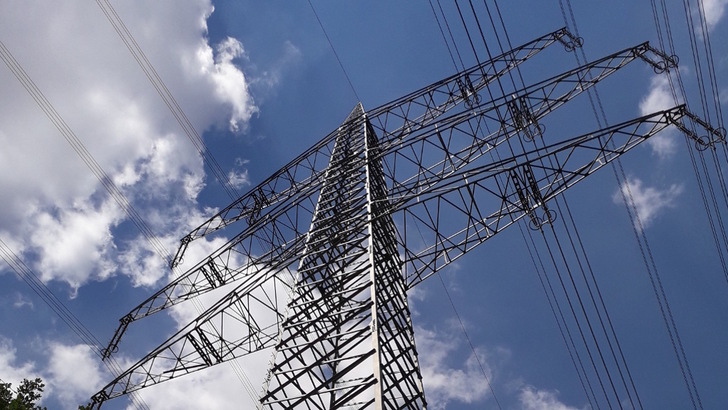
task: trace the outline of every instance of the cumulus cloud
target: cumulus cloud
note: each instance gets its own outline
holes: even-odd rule
[[[640,101],[639,108],[641,115],[647,115],[659,111],[671,108],[676,105],[669,87],[669,81],[667,75],[657,75],[652,78],[648,94]],[[651,148],[654,154],[661,158],[667,158],[671,156],[676,152],[677,146],[674,132],[663,132],[648,139],[647,143]]]
[[[33,379],[39,376],[46,384],[42,401],[53,395],[65,408],[75,408],[81,403],[85,403],[94,392],[102,383],[102,376],[107,379],[108,375],[100,364],[91,347],[85,344],[69,345],[56,342],[43,343],[44,348],[48,353],[46,357],[48,361],[36,362],[29,361],[18,364],[17,351],[10,340],[0,335],[0,374],[4,382],[18,386],[23,379]]]
[[[449,403],[455,401],[466,403],[473,403],[485,400],[490,392],[488,385],[482,373],[474,355],[470,355],[461,367],[450,367],[452,360],[451,355],[463,347],[456,339],[427,328],[415,327],[415,335],[426,396],[431,409],[446,409]],[[491,383],[494,381],[493,372],[485,361],[487,356],[483,349],[479,349],[478,356]]]
[[[714,28],[723,17],[728,0],[702,0],[703,9],[705,13],[706,22],[710,31]]]
[[[151,409],[160,410],[172,410],[192,408],[219,410],[238,408],[255,408],[261,389],[264,372],[270,352],[266,351],[244,359],[235,364],[228,362],[208,368],[203,371],[190,374],[172,381],[159,384],[139,391],[139,395],[148,405]],[[129,410],[136,409],[130,405]]]
[[[674,184],[663,190],[653,187],[644,186],[642,181],[637,178],[628,179],[621,188],[621,192],[618,191],[614,193],[613,198],[614,203],[618,204],[622,204],[622,195],[633,198],[632,199],[643,228],[645,228],[654,221],[659,214],[664,210],[675,206],[675,202],[678,196],[682,193],[683,189],[681,185]]]
[[[247,169],[241,171],[237,171],[233,170],[228,173],[228,180],[231,185],[237,189],[239,189],[250,185],[250,180]]]
[[[27,306],[29,309],[33,310],[34,308],[34,304],[32,300],[22,294],[18,292],[16,292],[14,296],[13,307],[17,309],[19,309]]]
[[[217,46],[216,55],[213,56],[213,50],[209,47],[202,47],[197,51],[202,71],[207,74],[215,89],[218,98],[232,106],[233,111],[229,121],[230,131],[241,131],[241,125],[244,125],[257,110],[252,102],[244,74],[232,62],[244,54],[242,43],[233,38],[229,37]]]
[[[527,410],[578,410],[578,408],[566,405],[558,400],[558,391],[539,390],[532,386],[525,386],[520,391],[518,398],[522,409]]]
[[[122,191],[170,253],[179,239],[202,214],[196,200],[205,183],[204,163],[99,8],[77,0],[51,9],[41,1],[0,4],[0,38],[109,177]],[[7,71],[0,78],[0,86],[8,102],[0,112],[0,191],[13,194],[0,196],[0,233],[13,240],[13,249],[47,280],[65,281],[74,290],[90,280],[100,280],[122,272],[131,277],[134,285],[152,285],[165,275],[165,265],[142,236],[134,233],[128,218],[22,87]],[[231,37],[215,45],[208,41],[206,21],[213,10],[209,0],[194,0],[184,8],[169,0],[150,4],[131,1],[114,6],[197,130],[226,125],[241,132],[257,109],[248,89],[248,80],[237,62],[244,57],[243,44]],[[232,180],[242,186],[247,174],[243,168],[234,171]]]
[[[100,363],[90,347],[86,345],[68,345],[52,342],[49,347],[49,359],[47,367],[47,383],[54,394],[65,408],[73,408],[87,401],[95,391],[102,383],[102,376],[106,376],[100,367]]]
[[[79,202],[63,208],[46,207],[30,209],[26,224],[29,234],[29,243],[32,248],[38,250],[38,261],[36,265],[43,281],[58,279],[64,280],[75,290],[89,278],[102,279],[109,276],[114,269],[108,254],[113,251],[114,246],[110,229],[120,221],[121,211],[112,201],[107,200],[98,206],[94,206],[87,200],[79,200]]]
[[[36,369],[35,363],[31,362],[17,363],[17,351],[10,340],[0,335],[0,373],[2,380],[6,383],[12,383],[15,387],[25,378],[31,379],[35,377],[39,377],[40,373]]]

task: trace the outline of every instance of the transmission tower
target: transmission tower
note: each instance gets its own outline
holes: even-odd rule
[[[260,401],[260,409],[329,408],[421,409],[427,407],[408,304],[407,291],[486,240],[523,218],[536,230],[556,218],[549,201],[647,139],[669,127],[678,127],[702,149],[725,139],[724,134],[679,106],[561,141],[547,137],[541,119],[634,60],[645,62],[658,72],[675,68],[675,60],[645,43],[612,54],[524,88],[498,94],[492,84],[551,45],[560,44],[570,51],[581,45],[581,40],[562,28],[368,112],[359,103],[340,127],[184,237],[171,267],[177,266],[190,243],[234,224],[236,232],[227,243],[126,314],[104,355],[106,359],[116,351],[129,324],[222,286],[231,285],[229,293],[93,396],[95,408],[113,398],[270,347],[274,352]],[[697,137],[695,128],[705,129],[707,137]]]

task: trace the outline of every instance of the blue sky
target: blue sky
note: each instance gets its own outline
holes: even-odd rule
[[[114,7],[231,181],[241,192],[255,185],[338,126],[358,101],[307,2],[198,1],[114,2]],[[0,39],[97,162],[133,204],[167,251],[174,252],[181,237],[230,201],[95,2],[69,2],[51,7],[39,1],[0,4]],[[4,64],[0,69],[0,192],[0,237],[95,336],[104,343],[114,334],[119,318],[169,280],[170,274],[157,254]],[[456,262],[409,292],[428,399],[432,408],[467,409],[498,408],[472,352],[477,352],[502,409],[584,409],[589,405],[518,228],[512,227]],[[704,408],[723,408],[728,398],[720,381],[728,379],[727,284],[711,234],[686,145],[677,133],[671,132],[624,155],[623,164]],[[567,198],[644,408],[689,408],[691,403],[614,177],[606,168],[568,192]],[[375,107],[456,72],[428,2],[312,2],[365,109]],[[0,379],[16,384],[24,377],[42,376],[48,385],[44,404],[50,408],[74,408],[113,378],[89,349],[5,262],[0,263]],[[647,41],[659,46],[650,1],[573,2],[575,16],[589,60]],[[153,409],[244,407],[253,401],[232,366],[224,365],[148,389],[139,395]],[[638,60],[598,85],[607,119],[614,123],[671,105],[667,84]],[[498,3],[512,44],[521,44],[565,25],[558,2],[513,1]],[[196,305],[184,304],[177,309],[129,328],[117,357],[123,366],[133,363],[196,315]],[[723,107],[728,99],[728,51],[725,0],[705,0],[718,87]],[[547,137],[556,140],[598,129],[585,94],[544,120]],[[666,2],[690,105],[697,108],[699,102],[683,4]],[[523,66],[526,81],[541,80],[576,66],[575,58],[557,45]],[[466,66],[476,63],[452,4],[442,2]],[[270,351],[239,361],[258,393]],[[185,259],[189,267],[235,233],[226,231],[220,236],[201,241]],[[104,407],[118,410],[133,405],[118,398]],[[443,282],[471,339],[466,339]],[[544,240],[534,237],[544,256]],[[201,299],[208,306],[214,294]]]

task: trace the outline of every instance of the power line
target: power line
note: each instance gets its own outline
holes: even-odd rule
[[[595,393],[587,374],[577,348],[575,344],[562,310],[550,280],[546,272],[543,260],[538,250],[532,235],[529,230],[528,241],[523,229],[522,224],[518,224],[519,230],[523,239],[537,275],[560,333],[564,342],[588,402],[592,408],[599,408]]]
[[[443,279],[439,271],[437,275],[439,278],[448,300],[455,314],[461,329],[467,341],[472,353],[475,358],[481,372],[481,373],[485,379],[498,408],[502,410],[502,407],[493,388],[491,381],[485,370],[483,365],[469,336],[465,326]]]
[[[149,227],[139,213],[128,199],[88,151],[80,140],[24,70],[4,44],[0,41],[0,56],[11,71],[33,98],[46,115],[61,133],[75,151],[101,183],[110,195],[124,211],[145,237],[157,254],[169,265],[171,264],[170,254]],[[250,385],[249,381],[245,382],[246,376],[242,369],[235,368],[236,373],[244,385]],[[202,309],[199,301],[195,301],[196,307],[200,313]],[[235,362],[231,362],[233,367],[240,366]]]
[[[164,246],[154,234],[124,193],[118,187],[111,177],[107,174],[56,110],[14,57],[7,47],[0,40],[0,56],[6,65],[69,144],[107,191],[145,237],[151,246],[167,263],[172,261]]]
[[[441,34],[449,55],[450,55],[451,60],[456,71],[460,71],[462,69],[458,67],[448,41],[446,37],[438,16],[432,3],[432,0],[429,0],[429,3],[437,24],[439,30]]]
[[[633,231],[637,240],[644,264],[651,282],[663,319],[667,328],[669,337],[678,362],[692,403],[695,408],[702,408],[701,402],[689,364],[662,284],[661,279],[644,231],[642,222],[637,210],[621,161],[618,157],[612,164],[613,171],[618,183],[620,193],[624,204],[627,209]],[[571,22],[567,18],[563,0],[559,0],[563,18],[568,26],[573,25],[575,34],[579,36],[576,20],[570,0],[566,0]],[[595,87],[594,97],[600,109],[601,117],[604,123],[608,123],[598,92]],[[590,99],[596,120],[601,124],[600,118],[596,110],[590,94]],[[582,47],[582,56],[586,59],[585,53]]]
[[[219,164],[194,127],[186,114],[172,94],[122,19],[108,0],[97,0],[97,4],[101,9],[131,54],[177,121],[202,158],[205,163],[211,170],[222,187],[233,201],[241,196],[225,175]],[[239,380],[249,395],[254,401],[258,397],[247,375],[238,362],[233,361],[229,363]],[[193,303],[199,315],[206,309],[200,301],[194,299]],[[173,265],[173,272],[176,277],[180,275]],[[167,263],[171,266],[171,260],[167,259]]]
[[[357,101],[361,101],[361,99],[356,91],[352,82],[338,54],[335,49],[331,40],[322,22],[311,1],[312,0],[308,0],[308,3],[319,25],[322,30],[329,45],[341,69],[344,74],[349,85],[357,100]]]
[[[91,348],[94,353],[100,358],[104,357],[102,345],[89,329],[85,327],[82,323],[65,305],[11,249],[0,237],[0,256],[32,290],[69,328],[81,341]],[[122,372],[119,364],[115,360],[110,362],[105,362],[106,366],[114,376],[118,376]],[[131,398],[132,403],[139,409],[149,409],[143,399],[134,394]]]
[[[492,54],[488,45],[488,43],[485,37],[481,23],[477,13],[474,8],[472,2],[470,2],[470,9],[474,17],[478,28],[478,32],[488,55],[488,58],[492,60]],[[462,11],[457,3],[456,4],[461,22],[465,30],[469,40],[471,47],[476,58],[479,61],[478,55],[476,50],[466,22]],[[490,19],[491,24],[496,35],[501,50],[502,52],[503,48],[497,33],[497,29],[494,22],[490,9],[486,3],[484,3]],[[505,95],[505,90],[501,81],[499,77],[498,81],[498,85],[502,93]],[[582,340],[585,344],[584,345],[587,349],[587,354],[588,352],[591,358],[591,352],[582,333]],[[513,75],[510,71],[508,76],[510,76],[513,88],[516,88],[515,81]],[[586,393],[587,391],[584,381],[578,371],[578,366],[577,368],[577,374],[583,385]],[[601,385],[606,397],[606,391],[605,391],[598,372],[596,366],[594,368],[599,379]],[[579,328],[581,334],[581,327],[577,316],[574,316],[575,319]],[[518,72],[522,82],[523,82],[523,78],[519,68]],[[584,371],[584,375],[588,382],[588,376],[585,371]],[[596,399],[593,395],[593,390],[590,385],[590,389],[592,393],[592,397],[596,400]],[[504,119],[500,117],[501,113],[498,113],[499,117],[503,123]],[[519,138],[519,142],[521,143],[521,148],[525,148],[523,147],[523,143]],[[609,376],[609,371],[605,364],[605,369]],[[564,320],[563,322],[565,326],[568,326],[568,323]],[[588,396],[590,403],[592,400],[587,392],[587,398]],[[511,147],[511,153],[515,153],[513,147]],[[563,330],[559,324],[559,328],[563,335]],[[567,348],[571,355],[571,350],[567,344]],[[510,140],[508,140],[507,144],[510,148]],[[598,349],[598,343],[595,338],[594,340],[597,345]],[[500,20],[502,24],[502,16],[500,16]],[[507,34],[507,31],[504,25],[504,30]],[[576,287],[575,289],[578,295],[578,290]],[[578,356],[578,352],[575,349],[575,351]],[[568,297],[568,293],[564,294],[569,298]],[[581,369],[584,370],[583,364]],[[557,324],[559,323],[557,316]],[[491,92],[489,88],[488,90],[489,93]],[[573,346],[573,339],[571,339],[572,343]],[[593,359],[591,364],[594,364]],[[557,303],[559,302],[555,299],[554,299]],[[586,317],[587,321],[588,323],[588,317]],[[572,362],[574,358],[572,355]],[[490,94],[492,99],[492,92],[491,94]],[[552,312],[553,310],[553,304],[552,306]],[[578,361],[581,361],[580,357]],[[601,362],[604,362],[603,358]],[[548,291],[547,296],[548,298]],[[601,350],[600,355],[601,357]],[[542,283],[543,286],[543,280]],[[573,307],[572,310],[573,313]],[[621,375],[621,369],[620,372]],[[611,381],[611,375],[610,378]]]
[[[186,114],[168,88],[117,12],[108,0],[96,0],[97,4],[101,9],[114,29],[174,117],[202,158],[204,162],[212,172],[231,200],[237,199],[240,195],[222,169],[220,165],[196,130]]]

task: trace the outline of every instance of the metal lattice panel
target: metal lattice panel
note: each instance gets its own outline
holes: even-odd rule
[[[178,264],[190,242],[232,225],[237,229],[230,241],[129,312],[123,319],[104,356],[108,357],[117,349],[121,337],[131,323],[224,285],[232,285],[229,293],[96,394],[93,401],[98,407],[106,400],[266,348],[275,348],[275,359],[267,378],[261,408],[426,408],[406,293],[411,288],[504,229],[525,217],[536,229],[554,218],[548,202],[640,143],[673,125],[703,148],[725,139],[725,135],[679,106],[569,139],[548,139],[541,119],[633,61],[642,60],[658,71],[673,69],[676,61],[645,43],[620,51],[519,90],[498,94],[489,85],[554,43],[572,51],[581,41],[562,28],[487,61],[368,112],[359,104],[342,126],[187,235],[172,265]],[[709,137],[698,138],[690,129],[705,128]]]

